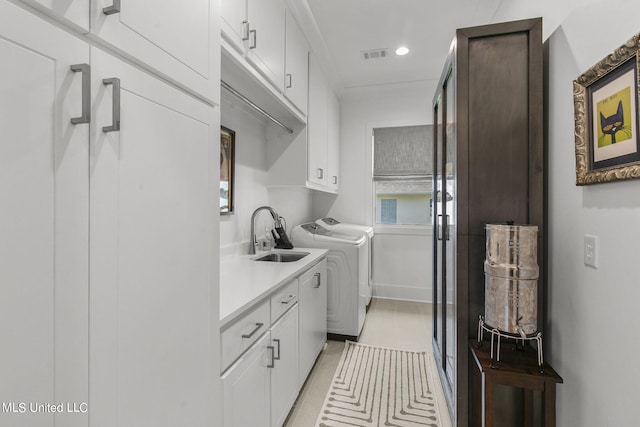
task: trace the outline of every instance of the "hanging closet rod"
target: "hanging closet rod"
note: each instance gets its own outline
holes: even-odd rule
[[[257,111],[262,115],[274,123],[282,128],[290,134],[292,134],[293,130],[285,125],[246,97],[225,82],[221,80],[221,86],[235,96]]]

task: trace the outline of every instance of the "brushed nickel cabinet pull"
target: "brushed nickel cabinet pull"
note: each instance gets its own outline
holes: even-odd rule
[[[108,15],[114,14],[116,13],[120,13],[121,4],[121,0],[113,0],[113,4],[110,6],[103,8],[103,14]]]
[[[320,274],[319,272],[314,274],[314,277],[317,278],[317,284],[313,286],[315,287],[313,288],[320,288],[321,284],[321,272]]]
[[[296,298],[296,295],[292,295],[292,294],[288,296],[289,298],[289,299],[281,301],[281,304],[288,304]]]
[[[249,31],[250,35],[253,34],[253,41],[251,45],[248,47],[251,49],[255,49],[257,46],[257,31],[255,30],[251,30]]]
[[[258,330],[264,326],[264,323],[256,323],[255,325],[255,329],[253,330],[248,334],[244,334],[243,333],[242,338],[250,338],[257,333]]]
[[[75,117],[70,119],[70,123],[75,124],[90,123],[90,110],[91,88],[90,81],[91,83],[91,70],[90,65],[84,63],[80,64],[74,64],[70,66],[71,71],[76,72],[82,72],[82,113],[80,117]]]
[[[109,85],[113,85],[113,92],[112,115],[112,124],[109,126],[105,126],[102,128],[103,132],[111,132],[120,130],[120,78],[110,78],[108,79],[103,79],[103,84],[107,86]]]
[[[243,21],[242,23],[243,27],[243,31],[242,40],[245,41],[249,40],[249,32],[250,28],[249,23],[248,21]]]
[[[274,368],[275,366],[275,356],[274,358],[275,351],[273,346],[267,346],[267,349],[270,350],[271,354],[270,358],[271,360],[269,364],[266,366],[269,368]]]
[[[280,360],[280,351],[281,353],[280,346],[280,339],[273,339],[274,343],[278,344],[277,345],[277,356],[274,356],[275,361],[276,360]]]

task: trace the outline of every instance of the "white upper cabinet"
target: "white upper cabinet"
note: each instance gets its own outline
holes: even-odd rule
[[[230,42],[234,48],[241,52],[244,51],[244,40],[248,40],[247,0],[221,0],[221,28],[222,36]]]
[[[309,116],[307,125],[308,139],[308,175],[307,179],[312,183],[326,187],[328,182],[327,132],[328,94],[328,85],[325,76],[314,55],[311,54],[309,64]]]
[[[215,102],[219,97],[219,0],[190,0],[186,2],[179,0],[91,0],[91,35],[122,53],[133,61],[152,68],[163,77],[209,101]]]
[[[182,88],[211,103],[217,103],[219,99],[220,25],[220,0],[161,0],[20,0],[81,33],[87,34],[99,43],[103,43],[128,59],[164,78]]]
[[[308,90],[308,59],[309,49],[304,35],[291,13],[287,9],[286,20],[286,44],[284,94],[305,116],[307,112]]]
[[[0,127],[2,134],[0,145],[0,237],[0,335],[2,339],[0,358],[0,401],[5,405],[15,404],[14,410],[0,412],[0,425],[18,427],[88,426],[88,415],[68,413],[19,412],[19,403],[88,402],[88,282],[89,144],[89,124],[83,120],[71,120],[83,115],[83,81],[88,82],[87,67],[80,67],[86,72],[73,72],[70,67],[89,63],[89,45],[11,3],[1,0],[0,6]]]
[[[269,148],[269,187],[304,187],[323,192],[338,193],[340,180],[339,171],[340,129],[340,104],[339,99],[331,89],[325,76],[312,52],[309,59],[308,101],[307,126],[305,130],[289,137],[285,135],[273,140]]]
[[[284,86],[284,60],[285,38],[285,7],[282,0],[249,0],[247,13],[248,17],[248,40],[244,41],[247,49],[247,60],[256,66],[261,73],[277,88],[279,92],[283,92]]]
[[[339,173],[340,155],[339,151],[340,147],[340,105],[338,97],[331,91],[329,92],[328,109],[328,126],[327,135],[328,139],[327,143],[328,171],[328,185],[331,190],[337,192],[339,188]]]
[[[283,0],[221,0],[221,27],[223,39],[267,81],[279,94],[284,94],[302,113],[306,112],[306,57],[308,50],[304,36],[287,10]],[[291,72],[288,67],[286,73],[295,74],[296,83],[287,88],[287,83],[291,83],[291,78],[285,78],[285,35],[290,32],[295,33],[294,37],[286,40],[286,63],[291,65]]]
[[[90,0],[20,0],[23,2],[73,27],[82,33],[88,33],[90,29],[89,14]]]

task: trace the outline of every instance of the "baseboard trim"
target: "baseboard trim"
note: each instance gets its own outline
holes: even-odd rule
[[[393,299],[423,302],[432,302],[433,291],[431,287],[415,287],[387,284],[373,284],[373,296],[386,299]]]

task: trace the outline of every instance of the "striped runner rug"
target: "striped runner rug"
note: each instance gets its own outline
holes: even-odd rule
[[[340,361],[316,424],[317,427],[358,426],[390,426],[405,427],[418,426],[441,427],[439,411],[429,367],[430,360],[428,353],[397,350],[370,346],[347,341]]]

